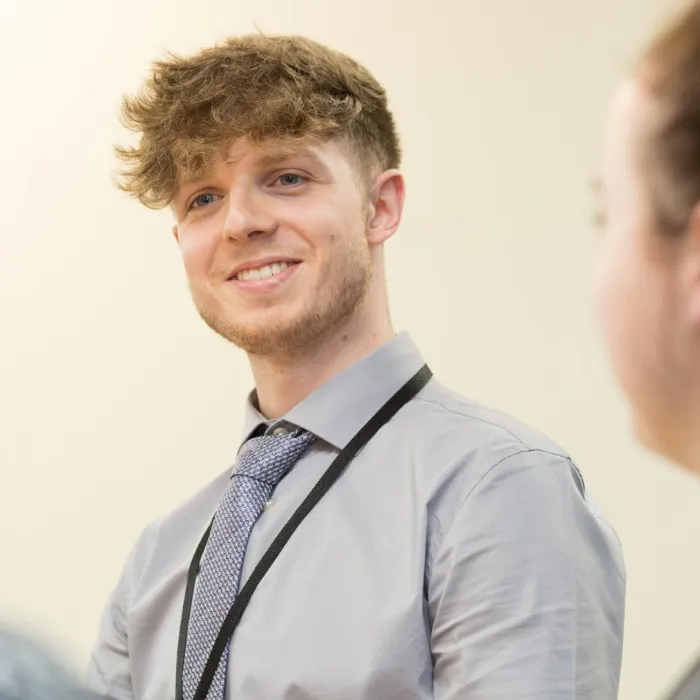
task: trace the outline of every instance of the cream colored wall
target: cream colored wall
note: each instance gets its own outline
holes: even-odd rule
[[[231,462],[239,433],[243,397],[251,382],[244,358],[208,332],[191,307],[166,215],[141,209],[111,188],[111,143],[122,135],[116,119],[120,94],[137,86],[150,61],[167,49],[191,51],[227,34],[252,31],[303,33],[350,53],[368,65],[387,86],[405,143],[409,196],[402,232],[388,247],[395,325],[409,329],[442,380],[470,395],[507,410],[550,433],[577,457],[590,487],[615,524],[625,548],[629,574],[627,634],[622,699],[652,699],[700,642],[700,564],[700,484],[637,450],[628,434],[624,407],[610,378],[591,319],[588,284],[598,238],[591,225],[588,180],[595,171],[606,102],[627,61],[661,14],[664,0],[436,0],[427,4],[416,0],[198,0],[37,0],[31,3],[5,3],[0,10],[0,132],[2,139],[0,178],[0,530],[1,534],[0,609],[11,621],[27,625],[59,644],[76,666],[85,662],[101,608],[135,537],[148,520],[170,510]]]

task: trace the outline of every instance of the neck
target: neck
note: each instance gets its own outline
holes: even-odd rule
[[[268,419],[279,418],[329,380],[373,352],[391,339],[394,333],[387,314],[384,319],[369,323],[360,316],[353,318],[317,343],[286,357],[248,356],[255,382],[260,412]]]

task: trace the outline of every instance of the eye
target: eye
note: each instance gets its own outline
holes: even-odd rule
[[[293,187],[302,184],[306,181],[306,178],[298,174],[294,173],[284,173],[276,179],[276,182],[285,187]]]
[[[209,205],[218,200],[222,198],[217,195],[210,193],[202,193],[195,198],[190,205],[189,209],[196,209],[204,207]]]

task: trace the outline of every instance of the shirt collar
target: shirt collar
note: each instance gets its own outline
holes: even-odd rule
[[[256,407],[255,391],[251,392],[246,403],[245,423],[243,442],[261,425],[291,424],[309,431],[341,451],[357,432],[387,400],[423,366],[424,361],[407,332],[402,332],[372,353],[329,380],[277,421],[267,421]]]

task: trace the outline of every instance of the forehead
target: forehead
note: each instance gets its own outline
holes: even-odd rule
[[[620,86],[612,102],[607,124],[605,148],[608,159],[631,161],[643,152],[644,145],[650,137],[659,114],[659,107],[639,79],[639,78],[629,80]]]
[[[180,169],[178,173],[178,187],[184,187],[211,175],[220,169],[226,168],[235,170],[248,168],[259,169],[294,161],[324,169],[334,169],[344,162],[349,162],[349,155],[344,145],[335,139],[323,141],[307,139],[271,140],[257,142],[241,137],[226,145],[211,155],[198,172],[187,172]]]
[[[630,80],[619,87],[610,105],[605,131],[600,178],[601,191],[609,193],[613,191],[627,191],[633,186],[639,174],[639,149],[645,121],[646,98],[636,81]]]
[[[235,165],[246,160],[265,163],[295,157],[318,157],[323,154],[325,143],[306,140],[268,140],[257,142],[253,142],[245,138],[239,138],[230,144],[222,155],[226,165]]]
[[[612,101],[608,117],[606,132],[606,151],[617,155],[619,151],[629,147],[633,140],[632,136],[636,129],[635,115],[638,99],[636,83],[629,81],[619,87]]]

